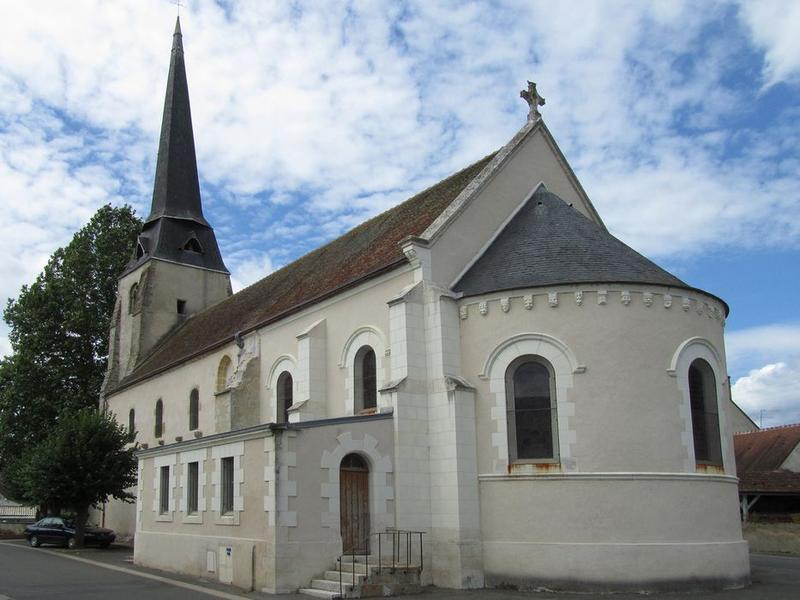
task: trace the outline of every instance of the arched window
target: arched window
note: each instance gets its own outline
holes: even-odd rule
[[[161,438],[163,434],[163,403],[160,398],[156,403],[155,411],[155,415],[154,436],[157,438]]]
[[[291,375],[288,371],[284,371],[279,375],[277,382],[277,419],[279,423],[288,422],[288,408],[292,406],[293,402],[293,379]]]
[[[138,296],[138,284],[134,283],[131,287],[129,291],[129,300],[128,313],[132,314],[136,311],[136,307]]]
[[[231,363],[231,359],[225,354],[220,361],[218,368],[216,384],[216,389],[217,393],[224,391],[227,387],[227,380],[228,380]]]
[[[132,408],[129,410],[128,427],[128,433],[132,434],[136,431],[135,428],[135,410],[136,409]]]
[[[376,364],[376,356],[374,350],[369,346],[363,346],[358,351],[355,357],[354,364],[355,404],[355,413],[363,410],[376,408],[377,404],[377,387]]]
[[[199,428],[199,390],[195,388],[190,391],[189,406],[189,430],[193,431]]]
[[[557,418],[554,379],[551,365],[540,357],[530,355],[518,358],[510,364],[506,372],[507,426],[509,461],[552,460],[558,459]]]
[[[709,363],[699,357],[693,361],[688,370],[688,378],[695,457],[697,463],[722,466],[722,460],[716,385],[716,379]]]

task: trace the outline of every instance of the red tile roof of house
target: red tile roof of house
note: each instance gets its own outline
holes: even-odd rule
[[[740,492],[783,494],[800,494],[800,474],[780,468],[800,442],[800,423],[735,434],[733,435]]]
[[[741,477],[746,473],[772,471],[780,469],[782,465],[790,454],[800,443],[800,424],[782,426],[763,429],[756,431],[741,433],[733,435],[737,467],[737,474]]]

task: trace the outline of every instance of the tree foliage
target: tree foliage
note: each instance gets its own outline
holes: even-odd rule
[[[16,483],[14,463],[40,441],[57,422],[60,415],[98,404],[99,393],[107,363],[109,327],[116,296],[117,278],[130,258],[141,223],[129,206],[117,208],[106,205],[98,210],[86,226],[76,233],[69,244],[55,252],[32,284],[23,286],[18,298],[9,301],[3,316],[9,327],[13,354],[0,361],[0,466],[4,494],[10,497],[18,497],[20,492]]]
[[[135,456],[136,446],[131,445],[135,435],[117,424],[111,415],[95,408],[86,408],[73,412],[64,412],[55,426],[42,441],[16,463],[16,478],[26,504],[73,510],[75,514],[76,546],[82,546],[85,528],[90,508],[114,498],[129,501],[135,497],[125,490],[135,485],[137,462]]]

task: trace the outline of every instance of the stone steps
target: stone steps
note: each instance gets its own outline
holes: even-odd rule
[[[334,592],[309,588],[302,588],[298,590],[298,593],[304,595],[317,598],[334,599],[340,599],[341,597],[338,592]]]
[[[298,589],[298,593],[311,597],[333,599],[383,596],[417,592],[420,588],[419,584],[420,566],[414,565],[396,564],[393,570],[391,560],[382,559],[379,572],[377,555],[371,556],[346,556],[342,559],[337,559],[332,568],[311,581],[310,587]],[[355,574],[355,586],[353,579]]]

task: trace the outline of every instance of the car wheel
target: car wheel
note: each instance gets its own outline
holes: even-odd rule
[[[70,549],[75,549],[76,547],[76,541],[74,537],[69,537],[67,540],[67,547]]]
[[[29,538],[29,542],[30,546],[35,548],[40,546],[41,544],[40,540],[39,540],[38,536],[34,535]]]

